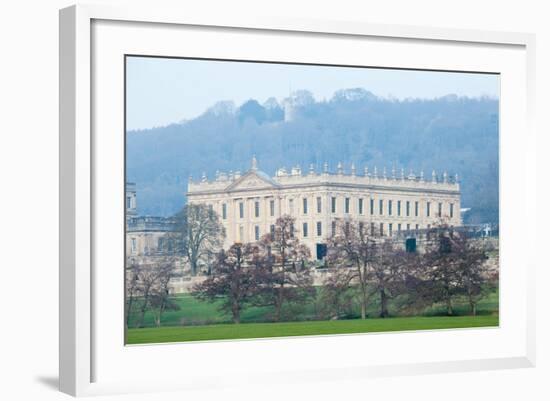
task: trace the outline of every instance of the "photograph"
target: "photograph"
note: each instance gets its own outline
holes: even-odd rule
[[[499,133],[500,75],[496,73],[389,68],[375,65],[326,65],[269,61],[181,58],[139,55],[125,55],[125,142],[124,219],[124,323],[126,345],[432,330],[499,327]]]

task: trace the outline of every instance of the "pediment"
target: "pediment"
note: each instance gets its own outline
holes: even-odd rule
[[[261,173],[257,173],[253,171],[250,171],[228,186],[226,190],[231,191],[245,190],[252,189],[275,188],[279,186],[265,174]]]

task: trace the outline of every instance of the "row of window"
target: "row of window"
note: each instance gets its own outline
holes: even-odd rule
[[[385,203],[387,208],[387,215],[405,216],[410,217],[413,213],[416,218],[419,214],[420,201],[406,201],[396,200],[398,201],[380,199],[378,202],[378,215],[384,215]],[[357,209],[360,215],[364,214],[364,198],[358,198]],[[344,214],[350,214],[350,208],[351,198],[347,197],[344,200]],[[302,198],[302,213],[307,215],[309,210],[308,205],[308,198]],[[337,197],[331,197],[331,213],[337,213]],[[260,217],[260,201],[254,201],[254,217]],[[275,217],[275,201],[270,199],[269,206],[270,217]],[[317,213],[322,213],[322,197],[316,197],[316,207]],[[436,213],[437,217],[442,217],[444,213],[442,202],[438,202]],[[370,215],[375,215],[375,199],[370,198],[369,211]],[[238,206],[239,214],[239,218],[244,218],[244,202],[239,202]],[[430,217],[432,212],[431,207],[431,202],[427,201],[425,206],[426,216]],[[454,218],[454,203],[449,203],[448,214],[450,218]],[[227,219],[227,205],[225,202],[222,206],[222,219]],[[289,198],[289,211],[292,215],[294,211],[294,200]]]
[[[405,224],[399,223],[370,223],[369,231],[370,235],[391,236],[395,234],[399,234],[403,232],[418,231],[421,229],[418,223],[413,225],[409,223]],[[323,226],[322,222],[316,222],[314,227],[316,236],[320,238],[323,234]],[[302,225],[302,237],[307,238],[310,236],[309,223],[304,222]],[[259,225],[254,225],[254,238],[257,242],[260,239],[262,234]],[[335,236],[337,233],[337,228],[336,221],[331,222],[331,236]],[[239,226],[239,237],[242,241],[244,238],[244,230],[243,226]],[[270,234],[273,236],[275,232],[275,225],[270,225]],[[364,230],[364,223],[359,223],[359,229]],[[293,238],[295,232],[294,227],[291,227],[291,235]],[[429,230],[431,226],[429,223],[426,228]]]

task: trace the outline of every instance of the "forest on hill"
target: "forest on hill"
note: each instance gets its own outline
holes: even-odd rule
[[[439,175],[446,171],[451,175],[458,174],[462,193],[462,208],[472,208],[465,216],[465,223],[498,223],[499,169],[499,104],[497,99],[459,97],[452,95],[434,99],[410,99],[400,100],[377,97],[363,88],[338,90],[330,100],[316,101],[307,90],[294,93],[292,121],[285,121],[284,105],[272,97],[262,104],[252,99],[239,106],[227,101],[217,103],[196,118],[162,127],[126,132],[127,180],[137,184],[139,214],[169,216],[180,210],[185,203],[185,194],[189,175],[198,180],[204,171],[212,179],[218,171],[247,171],[253,154],[258,160],[260,169],[273,176],[277,168],[299,165],[306,171],[312,163],[319,172],[326,161],[333,171],[341,161],[348,172],[352,162],[360,173],[365,167],[392,170],[419,173],[423,169],[425,176],[430,176],[433,169]]]

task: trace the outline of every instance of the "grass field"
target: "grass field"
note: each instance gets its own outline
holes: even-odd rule
[[[499,326],[498,315],[467,316],[441,317],[443,316],[421,317],[373,318],[364,320],[356,319],[348,320],[266,323],[218,324],[202,326],[172,327],[129,329],[127,333],[127,344],[136,344],[215,340],[260,338],[292,336],[365,333],[416,330],[462,328]]]
[[[211,303],[202,302],[188,294],[177,295],[174,300],[179,306],[179,310],[165,312],[162,317],[161,326],[184,326],[211,325],[231,322],[230,316],[219,311],[220,302]],[[268,307],[249,307],[242,311],[241,323],[259,323],[269,321],[269,315],[274,311]],[[316,320],[317,309],[321,306],[313,302],[299,308],[291,309],[287,307],[285,311],[288,316],[292,316],[292,320]],[[478,303],[478,315],[490,315],[498,313],[498,291],[493,291]],[[434,305],[418,314],[422,316],[446,316],[446,310],[443,305]],[[457,299],[454,304],[454,313],[458,316],[464,316],[469,314],[469,308],[465,300]],[[368,316],[375,317],[378,313],[378,300],[373,298],[369,305]],[[145,316],[144,327],[155,327],[152,314],[147,312]],[[390,316],[401,317],[397,312],[396,301],[392,300],[389,305]],[[129,328],[136,327],[137,312],[130,316]],[[355,318],[359,316],[359,306],[357,305]]]

